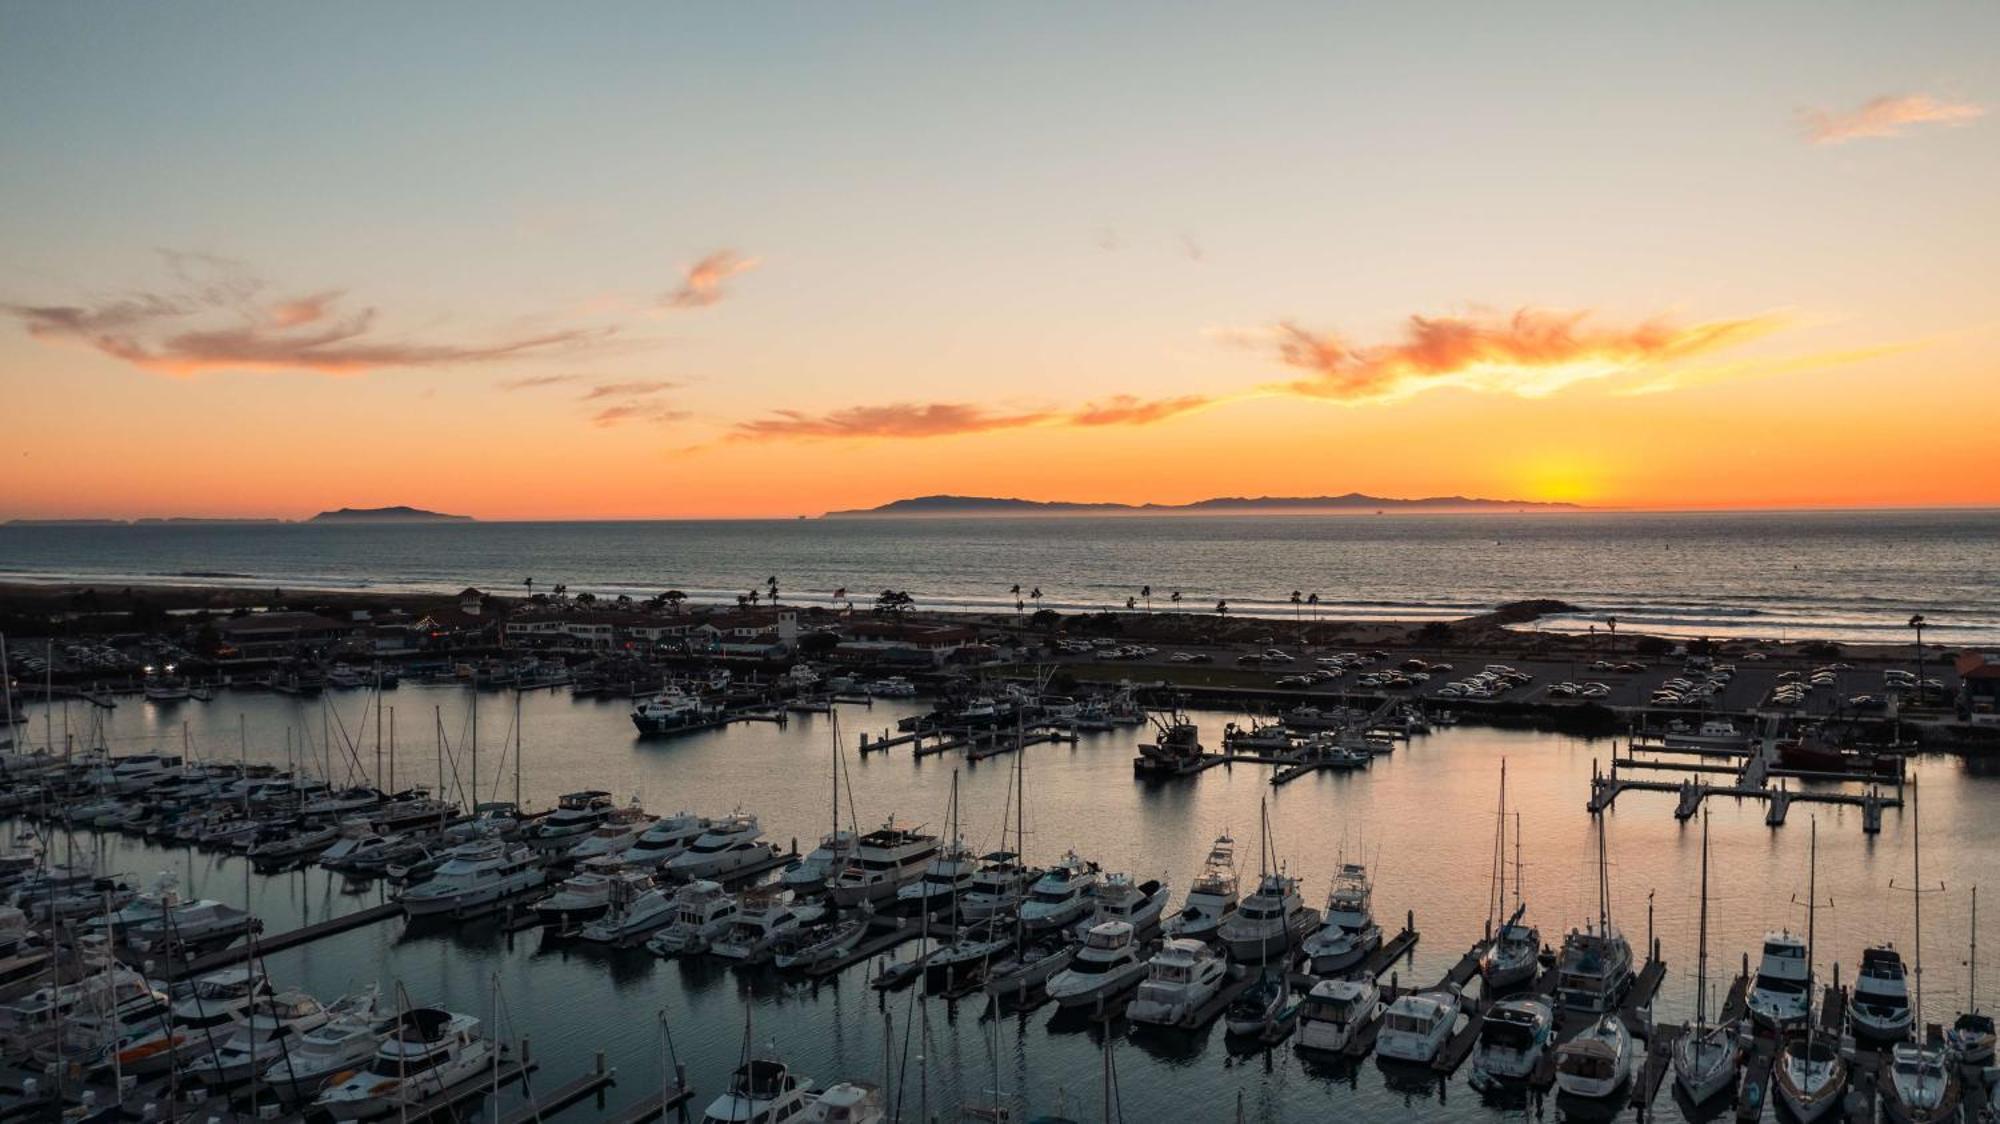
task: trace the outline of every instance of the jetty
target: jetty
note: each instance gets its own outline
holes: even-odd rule
[[[1594,816],[1608,811],[1622,794],[1637,791],[1672,793],[1676,798],[1675,817],[1684,823],[1697,815],[1703,801],[1715,796],[1767,801],[1766,824],[1782,827],[1794,802],[1860,807],[1864,834],[1879,834],[1883,808],[1902,807],[1901,780],[1894,780],[1893,791],[1883,791],[1884,778],[1841,774],[1817,774],[1777,768],[1779,717],[1766,718],[1761,735],[1754,747],[1743,751],[1665,745],[1632,738],[1622,758],[1614,745],[1608,769],[1601,769],[1594,760],[1586,810]],[[1864,791],[1798,791],[1787,786],[1786,777],[1866,783]],[[1639,779],[1630,772],[1666,771],[1691,774],[1678,781]],[[1659,754],[1689,754],[1700,761],[1659,760],[1637,757],[1641,751]],[[1718,757],[1734,763],[1723,765],[1709,763]],[[1727,778],[1710,784],[1709,776]]]
[[[177,963],[169,959],[167,975],[171,980],[182,980],[208,974],[260,956],[279,952],[379,922],[403,914],[401,903],[391,901],[303,926],[268,938],[261,938]],[[130,963],[132,953],[125,957]]]

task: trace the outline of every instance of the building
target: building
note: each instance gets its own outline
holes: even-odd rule
[[[271,611],[224,619],[214,625],[221,644],[223,657],[250,660],[279,659],[322,651],[343,639],[351,629],[350,624],[311,612]]]
[[[845,637],[837,650],[840,654],[867,659],[912,664],[941,665],[962,650],[977,644],[979,635],[975,629],[960,626],[887,620],[857,620],[844,627]]]
[[[1956,668],[1960,681],[1961,696],[1966,709],[1974,713],[1993,714],[2000,711],[2000,653],[1968,653],[1957,657]]]

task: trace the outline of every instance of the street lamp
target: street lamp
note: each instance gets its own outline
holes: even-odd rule
[[[1922,705],[1926,693],[1922,639],[1922,631],[1927,619],[1920,613],[1916,613],[1909,619],[1908,626],[1915,630],[1916,638],[1917,678],[1916,690],[1918,705]]]

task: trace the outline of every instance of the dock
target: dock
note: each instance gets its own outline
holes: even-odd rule
[[[1206,1002],[1184,1017],[1175,1027],[1184,1030],[1196,1030],[1206,1026],[1220,1016],[1228,1007],[1257,981],[1257,974],[1245,969],[1240,976],[1231,978]]]
[[[1795,791],[1787,786],[1783,777],[1805,775],[1775,768],[1777,733],[1776,719],[1768,720],[1760,746],[1739,759],[1737,768],[1704,763],[1639,759],[1632,754],[1642,748],[1652,752],[1690,752],[1631,744],[1623,757],[1614,748],[1608,770],[1601,770],[1594,764],[1586,810],[1594,816],[1608,811],[1622,794],[1635,791],[1670,793],[1677,797],[1674,815],[1684,823],[1698,814],[1703,801],[1711,797],[1765,800],[1767,826],[1783,826],[1793,803],[1803,802],[1860,807],[1864,833],[1879,834],[1883,808],[1902,806],[1901,793],[1885,794],[1880,787],[1880,778],[1829,774],[1810,774],[1823,780],[1869,782],[1865,792]],[[1664,770],[1697,775],[1677,781],[1637,779],[1627,774],[1633,771]],[[1730,783],[1708,783],[1708,774],[1730,774]],[[1770,781],[1773,775],[1781,776],[1775,785]]]
[[[606,1124],[641,1124],[665,1118],[667,1114],[686,1104],[695,1094],[683,1081],[647,1095],[636,1102],[616,1112],[602,1117]],[[684,1066],[680,1076],[684,1077]]]
[[[1490,1004],[1468,1004],[1464,1011],[1469,1015],[1465,1026],[1456,1031],[1439,1049],[1432,1062],[1434,1072],[1449,1075],[1462,1065],[1476,1047],[1482,1030],[1486,1011]]]
[[[615,1084],[615,1069],[607,1066],[604,1052],[598,1051],[592,1070],[542,1096],[527,1095],[528,1103],[511,1111],[498,1115],[499,1124],[537,1124],[546,1115],[553,1114],[579,1102]],[[526,1083],[523,1079],[523,1093],[527,1094]]]
[[[1419,936],[1411,917],[1407,920],[1405,928],[1381,945],[1364,960],[1360,970],[1372,976],[1379,977],[1410,952],[1418,942]]]
[[[241,963],[254,957],[283,951],[321,939],[370,925],[403,914],[400,903],[391,901],[311,924],[271,937],[247,942],[181,963],[168,975],[177,980],[203,975]]]
[[[808,973],[811,977],[820,978],[830,976],[895,948],[919,935],[922,927],[918,921],[908,921],[893,924],[883,931],[864,940],[846,955],[834,961],[814,967]]]
[[[1673,1027],[1656,1033],[1648,1040],[1647,1053],[1633,1079],[1630,1102],[1643,1118],[1657,1096],[1662,1085],[1671,1071],[1674,1048],[1681,1034],[1681,1028]]]

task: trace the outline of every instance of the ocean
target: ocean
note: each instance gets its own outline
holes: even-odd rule
[[[1898,640],[1911,613],[1923,612],[1941,643],[2000,643],[2000,510],[1956,511],[1402,514],[1299,517],[1033,517],[964,519],[469,523],[402,525],[0,525],[0,579],[450,592],[469,585],[504,592],[566,584],[571,591],[646,596],[675,587],[697,601],[728,601],[776,576],[785,602],[827,604],[842,587],[862,605],[884,587],[907,591],[926,609],[1003,609],[1013,606],[1012,586],[1042,591],[1036,606],[1063,610],[1119,608],[1150,585],[1153,606],[1207,612],[1225,598],[1233,615],[1291,616],[1290,591],[1319,595],[1322,620],[1451,620],[1523,598],[1557,598],[1582,607],[1580,616],[1547,618],[1537,627],[1577,631],[1612,615],[1629,632],[1787,639]]]

